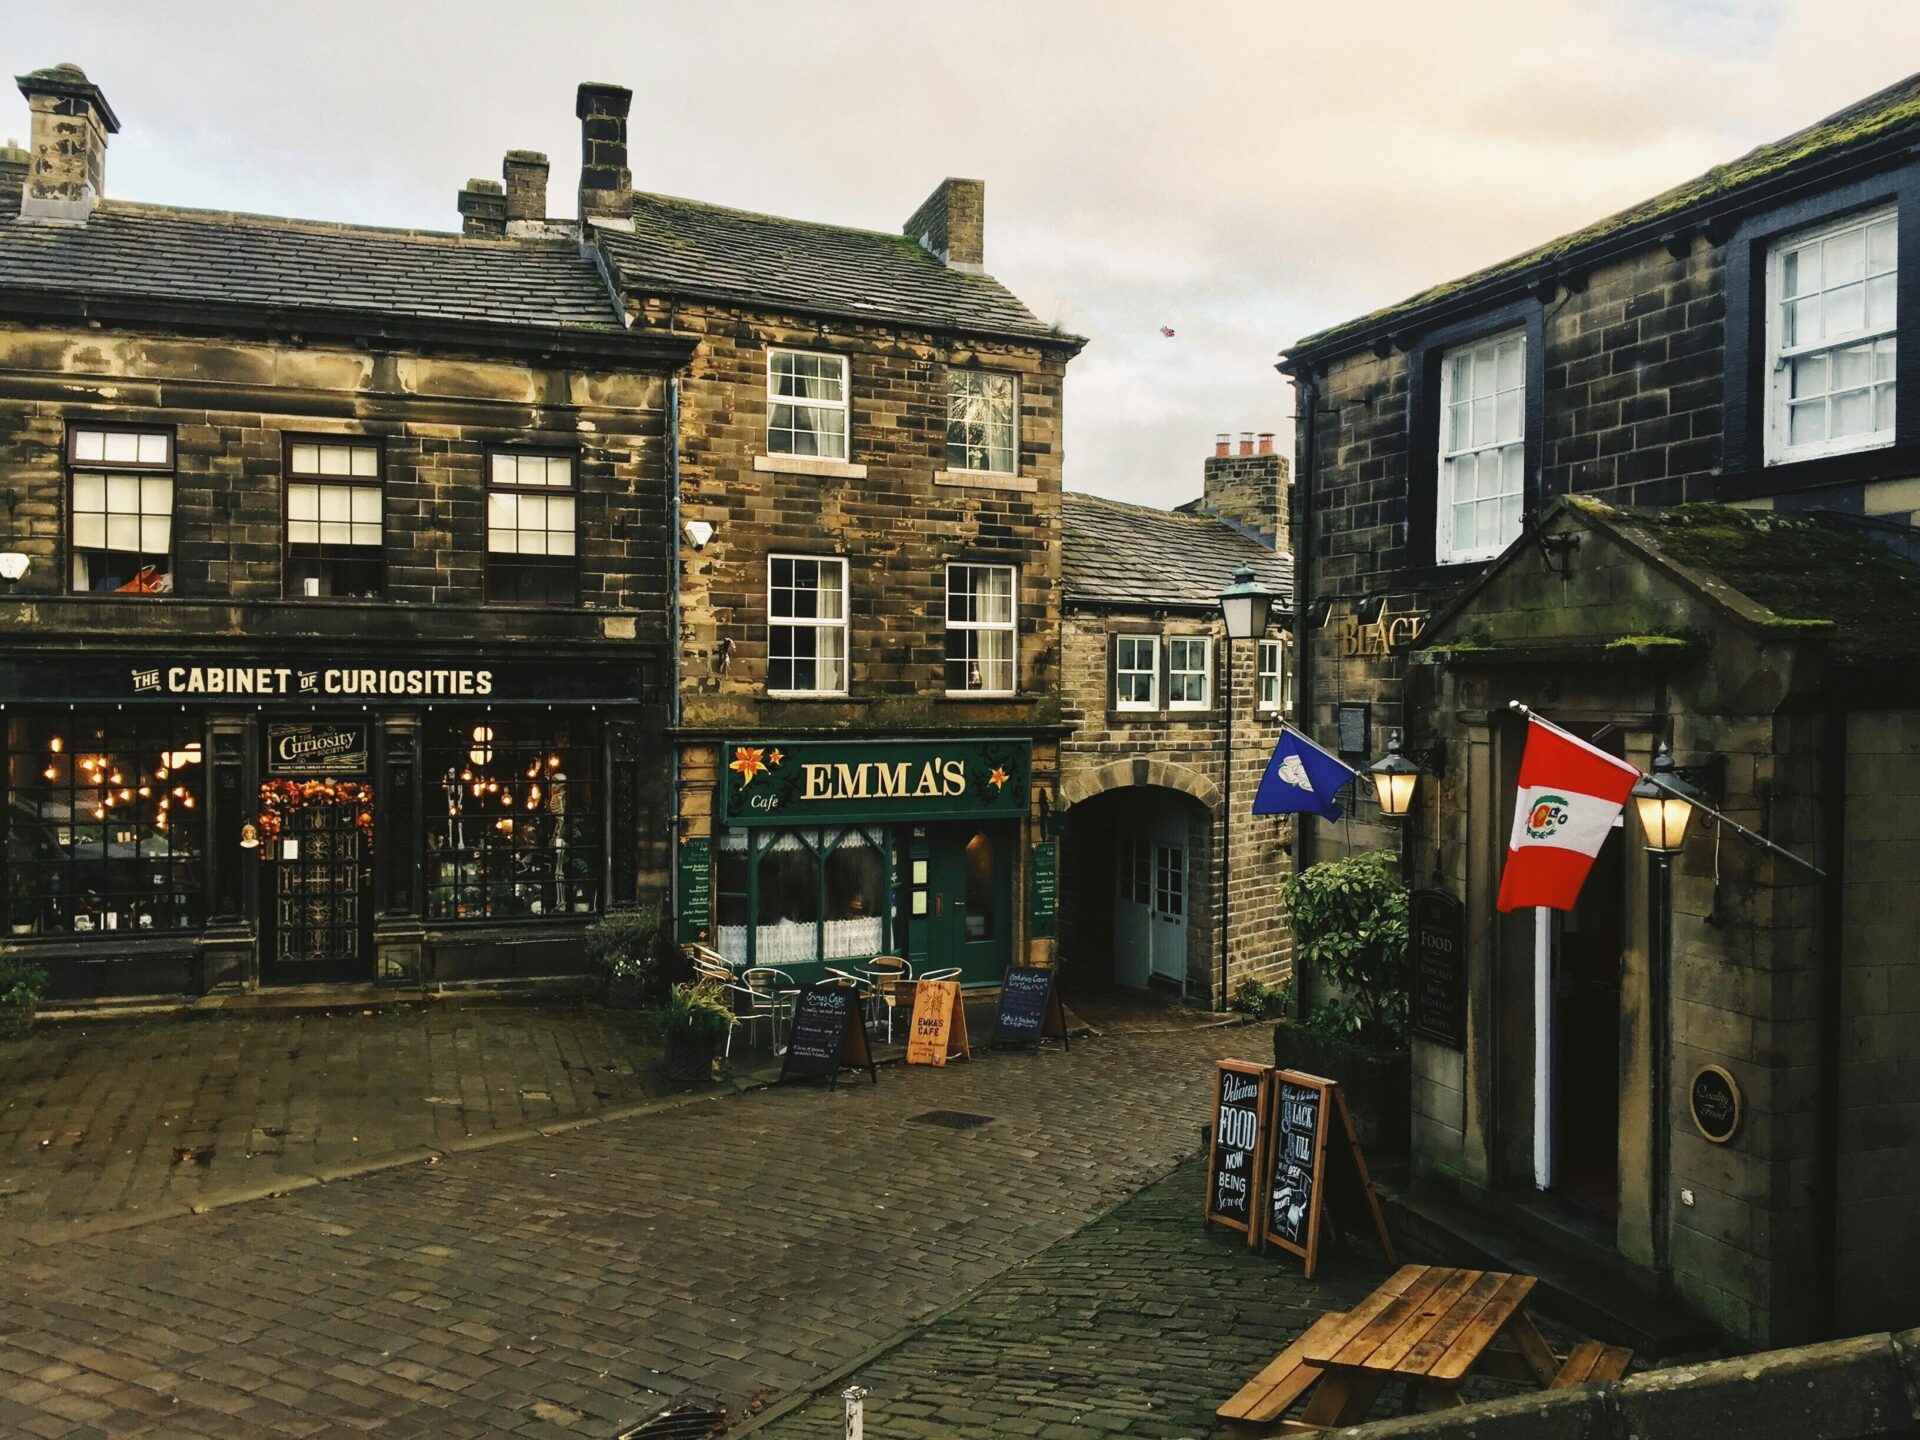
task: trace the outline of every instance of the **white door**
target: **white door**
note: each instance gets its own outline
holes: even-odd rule
[[[1154,880],[1152,906],[1152,973],[1167,978],[1184,985],[1187,963],[1186,853],[1184,845],[1161,839],[1154,844]]]
[[[1117,866],[1114,913],[1114,977],[1118,984],[1141,989],[1146,988],[1152,971],[1153,939],[1153,852],[1150,838],[1126,831],[1116,838]]]

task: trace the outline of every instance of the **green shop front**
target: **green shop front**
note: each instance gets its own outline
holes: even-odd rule
[[[995,984],[1032,937],[1051,933],[1050,913],[1029,914],[1022,901],[1034,863],[1031,825],[1033,746],[1028,738],[824,741],[754,737],[729,740],[712,749],[712,834],[682,838],[677,892],[680,938],[709,945],[740,966],[773,966],[802,981],[885,954],[907,959],[916,975],[957,967],[965,985]]]

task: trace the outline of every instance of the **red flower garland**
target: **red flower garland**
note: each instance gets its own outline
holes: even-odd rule
[[[261,788],[261,810],[258,822],[261,840],[260,855],[263,861],[277,854],[277,844],[288,814],[312,804],[351,805],[358,807],[355,821],[371,854],[374,840],[373,792],[371,786],[360,782],[326,779],[304,781],[282,780],[265,782]]]

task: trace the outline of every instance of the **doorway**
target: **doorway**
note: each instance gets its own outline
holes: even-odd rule
[[[1624,827],[1617,822],[1603,845],[1572,912],[1543,912],[1548,924],[1549,1035],[1547,1041],[1548,1136],[1546,1190],[1582,1210],[1609,1216],[1617,1212],[1619,1171],[1622,953],[1624,909]]]
[[[1187,966],[1187,854],[1185,826],[1178,812],[1166,811],[1155,817],[1152,824],[1130,829],[1118,836],[1114,911],[1115,975],[1120,984],[1144,990],[1157,981],[1183,987]]]
[[[912,916],[909,924],[926,927],[923,969],[959,968],[963,985],[998,983],[1012,959],[1016,917],[1011,899],[1017,828],[1006,824],[928,826],[928,881],[925,913]]]
[[[261,787],[262,927],[262,979],[274,984],[370,981],[374,973],[372,950],[372,864],[373,792],[369,784],[327,778],[273,780]]]

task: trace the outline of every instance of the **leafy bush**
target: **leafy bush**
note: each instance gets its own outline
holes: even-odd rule
[[[20,961],[0,960],[0,1004],[23,1007],[36,1005],[44,993],[48,978],[47,971],[41,965]]]
[[[660,977],[659,948],[662,932],[661,910],[656,906],[642,905],[633,908],[611,911],[587,928],[584,941],[587,960],[594,969],[610,977],[642,980],[650,991],[658,985]]]
[[[713,985],[697,983],[676,985],[670,991],[667,1005],[661,1015],[662,1028],[669,1040],[680,1039],[693,1040],[718,1045],[736,1021],[722,993]]]
[[[1409,896],[1394,856],[1386,852],[1372,852],[1314,865],[1285,881],[1284,891],[1294,932],[1296,959],[1315,967],[1319,974],[1339,987],[1340,997],[1317,1004],[1306,1022],[1307,1028],[1385,1048],[1399,1048],[1406,1043],[1409,1005]]]
[[[1285,1015],[1291,1008],[1292,987],[1290,978],[1272,985],[1253,979],[1247,979],[1238,986],[1231,1001],[1232,1009],[1255,1020],[1265,1020]]]

